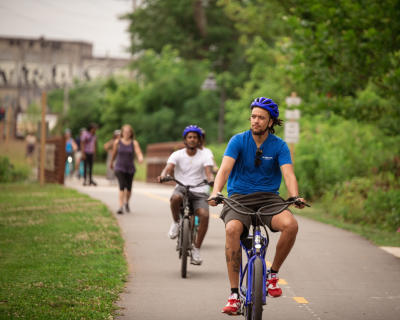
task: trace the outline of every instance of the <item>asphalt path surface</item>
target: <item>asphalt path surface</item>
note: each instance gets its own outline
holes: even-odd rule
[[[171,221],[169,198],[172,192],[172,187],[158,184],[149,184],[134,182],[133,195],[131,202],[131,213],[115,214],[118,207],[118,189],[116,185],[110,185],[105,179],[98,179],[99,185],[95,187],[83,187],[77,180],[67,181],[67,185],[104,202],[114,214],[120,226],[122,234],[125,240],[126,252],[130,272],[126,288],[118,303],[121,308],[119,319],[151,320],[188,319],[229,319],[220,312],[226,301],[231,289],[227,278],[224,251],[224,224],[218,217],[221,207],[211,208],[209,228],[201,252],[204,261],[201,266],[188,265],[188,275],[186,279],[180,278],[180,262],[176,250],[176,241],[168,239],[167,234]],[[279,298],[268,298],[264,308],[263,319],[288,320],[382,319],[400,320],[400,259],[389,254],[355,234],[298,216],[299,232],[296,243],[280,272],[281,284],[283,295]],[[279,235],[273,233],[267,255],[267,260],[271,262]]]

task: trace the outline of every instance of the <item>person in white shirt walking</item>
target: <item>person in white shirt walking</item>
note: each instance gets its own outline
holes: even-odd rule
[[[185,148],[176,151],[171,154],[164,169],[158,179],[159,183],[167,176],[173,176],[185,185],[196,185],[203,181],[205,176],[209,182],[213,182],[214,178],[212,171],[213,162],[209,156],[199,148],[202,135],[200,128],[195,125],[190,125],[185,128],[183,132],[183,136]],[[193,206],[194,212],[200,219],[198,233],[192,253],[192,264],[199,265],[203,262],[200,253],[200,249],[208,228],[209,218],[209,207],[207,202],[209,191],[208,185],[194,188],[190,190],[189,198]],[[173,221],[169,230],[168,234],[171,239],[176,239],[179,229],[179,213],[183,198],[183,191],[181,186],[177,185],[170,199],[170,204]]]

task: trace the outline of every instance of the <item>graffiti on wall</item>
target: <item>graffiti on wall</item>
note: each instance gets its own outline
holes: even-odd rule
[[[95,64],[87,66],[82,69],[78,68],[76,65],[68,64],[55,64],[53,65],[27,62],[25,63],[20,63],[12,61],[0,61],[0,86],[23,86],[46,87],[61,87],[67,85],[72,84],[74,79],[84,80],[88,81],[95,78],[108,75],[114,73],[115,69],[107,67],[103,65]]]

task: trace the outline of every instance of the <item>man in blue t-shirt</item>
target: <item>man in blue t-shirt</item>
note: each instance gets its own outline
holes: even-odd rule
[[[250,118],[251,130],[233,136],[228,144],[219,170],[215,180],[213,192],[209,199],[209,204],[215,207],[216,203],[213,199],[223,188],[228,179],[228,196],[255,211],[268,203],[279,203],[284,201],[279,195],[278,191],[281,183],[282,175],[285,181],[290,198],[299,200],[297,208],[303,208],[304,199],[299,197],[298,186],[291,160],[290,152],[286,143],[274,134],[274,125],[282,125],[282,120],[278,119],[279,114],[278,105],[270,99],[261,97],[254,100],[251,105],[251,114]],[[227,304],[221,312],[231,315],[240,313],[239,286],[239,272],[241,261],[241,254],[240,239],[247,237],[251,222],[250,216],[239,214],[225,206],[220,214],[225,223],[226,237],[226,256],[228,275],[231,287],[231,292]],[[275,216],[263,216],[263,221],[272,232],[282,232],[276,248],[276,252],[267,281],[268,294],[274,297],[278,297],[283,293],[279,287],[277,274],[281,266],[294,244],[298,228],[297,221],[289,210],[284,210]]]

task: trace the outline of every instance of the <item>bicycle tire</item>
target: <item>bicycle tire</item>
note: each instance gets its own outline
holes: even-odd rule
[[[181,276],[182,278],[186,278],[187,274],[187,264],[188,254],[190,243],[190,224],[189,219],[185,218],[184,219],[182,225],[182,229],[181,256]]]
[[[70,176],[72,173],[72,164],[67,161],[66,162],[65,166],[65,170],[64,174],[66,178]]]
[[[263,265],[261,260],[257,258],[254,262],[253,267],[253,280],[251,292],[252,302],[246,306],[246,320],[262,320],[263,304],[263,286],[265,286],[265,283],[263,283]]]
[[[263,283],[263,265],[261,259],[257,258],[254,263],[253,289],[254,290],[253,297],[253,307],[252,311],[253,317],[254,320],[261,320],[262,318],[263,306],[263,286],[265,286],[265,283]]]

